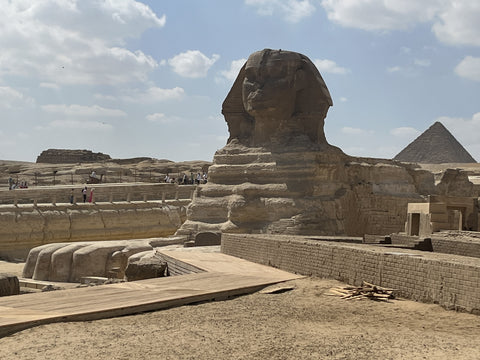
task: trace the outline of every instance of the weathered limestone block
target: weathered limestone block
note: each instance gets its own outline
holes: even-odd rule
[[[129,281],[133,281],[154,278],[161,277],[165,276],[165,273],[167,269],[167,262],[159,255],[154,251],[148,251],[144,252],[138,253],[134,256],[130,257],[128,263],[127,267],[125,271],[125,280]]]
[[[89,240],[106,238],[105,229],[105,225],[103,221],[103,212],[95,211],[97,209],[87,209],[82,208],[82,209],[67,210],[71,221],[71,238],[81,241],[82,240],[88,241]]]
[[[20,293],[20,289],[18,277],[13,275],[5,274],[0,274],[0,297],[4,296],[17,295]]]
[[[202,232],[195,235],[195,246],[205,246],[220,245],[221,243],[221,233],[209,232]]]
[[[116,251],[107,259],[106,270],[106,276],[110,278],[124,279],[126,269],[128,265],[128,261],[130,257],[138,253],[146,251],[151,251],[153,247],[152,243],[148,241],[142,241],[128,242],[126,246],[122,250]]]
[[[56,210],[48,210],[41,213],[44,220],[44,225],[43,229],[44,239],[45,242],[49,242],[57,238],[61,238],[68,239],[71,233],[71,220],[69,215],[67,212]]]

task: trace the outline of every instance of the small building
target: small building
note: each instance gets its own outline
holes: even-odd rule
[[[436,195],[430,195],[427,202],[423,203],[408,203],[406,228],[405,230],[407,235],[425,237],[435,232],[443,230],[460,230],[479,231],[479,220],[480,214],[479,209],[478,198],[466,197],[459,197]]]

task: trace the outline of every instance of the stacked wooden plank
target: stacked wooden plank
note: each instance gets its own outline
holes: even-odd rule
[[[364,281],[360,287],[353,286],[337,287],[330,290],[330,295],[336,295],[341,296],[342,299],[351,300],[368,298],[368,299],[380,301],[387,301],[395,298],[394,293],[395,289],[390,289],[375,285],[369,283]]]

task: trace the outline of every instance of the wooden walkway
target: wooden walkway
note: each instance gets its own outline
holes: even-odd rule
[[[34,326],[55,322],[93,320],[156,310],[203,301],[223,299],[233,296],[254,292],[268,285],[299,278],[300,276],[216,252],[206,252],[192,248],[175,250],[166,250],[160,251],[166,255],[203,269],[205,272],[185,275],[98,286],[5,297],[0,298],[0,337]]]

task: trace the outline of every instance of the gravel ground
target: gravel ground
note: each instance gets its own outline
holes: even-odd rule
[[[444,310],[437,305],[423,304],[405,300],[394,300],[388,303],[368,300],[346,300],[328,294],[330,288],[344,285],[336,281],[313,278],[307,278],[286,283],[295,286],[293,290],[277,294],[256,293],[224,301],[202,303],[132,316],[87,322],[61,323],[40,326],[0,339],[0,359],[220,359],[441,359],[480,359],[480,316]]]

